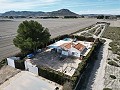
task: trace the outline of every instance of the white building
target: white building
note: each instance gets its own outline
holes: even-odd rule
[[[73,42],[73,40],[71,39],[67,41],[63,40],[61,40],[55,43],[48,46],[50,48],[54,49],[59,53],[66,56],[74,56],[80,58],[82,55],[83,57],[83,53],[84,55],[87,51],[89,49],[92,47],[92,42],[79,41]]]

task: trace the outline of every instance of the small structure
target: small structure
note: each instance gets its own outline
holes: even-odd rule
[[[31,59],[26,59],[25,62],[25,68],[26,70],[31,72],[37,75],[38,75],[38,70],[37,66],[33,64]]]
[[[20,60],[20,58],[18,57],[11,57],[7,58],[7,61],[8,65],[13,67],[16,68],[15,60],[16,62],[16,60]]]

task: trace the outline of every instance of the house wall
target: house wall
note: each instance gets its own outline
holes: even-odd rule
[[[11,66],[15,68],[15,64],[13,59],[9,58],[7,58],[7,62],[9,66]]]
[[[69,49],[69,54],[76,57],[80,57],[81,52],[78,50],[72,47],[73,48]]]
[[[69,55],[68,51],[66,51],[62,50],[62,55],[69,56]]]

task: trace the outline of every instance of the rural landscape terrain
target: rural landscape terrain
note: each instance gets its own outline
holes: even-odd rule
[[[110,15],[109,17],[100,19],[95,17],[99,17],[101,16],[88,17],[81,15],[81,16],[69,10],[65,9],[60,10],[51,12],[30,12],[26,11],[20,12],[10,11],[0,15],[0,73],[0,90],[25,90],[27,89],[32,90],[34,87],[34,90],[39,90],[40,87],[43,90],[83,90],[120,90],[120,21],[117,17],[115,18]],[[33,24],[32,31],[35,25],[35,29],[39,23],[44,27],[49,29],[50,35],[50,40],[46,43],[42,43],[42,48],[37,48],[37,45],[32,49],[33,51],[26,54],[22,54],[29,48],[28,46],[26,50],[16,45],[15,39],[22,36],[20,31],[20,25],[24,24],[23,25],[22,29],[27,31],[29,28],[25,22],[30,23],[36,23],[38,24]],[[13,63],[17,62],[15,67],[9,60],[14,57],[20,55],[22,56],[20,61],[16,59],[17,60]],[[68,55],[71,50],[76,50],[76,53],[75,51],[71,53],[72,56]],[[76,54],[77,50],[80,52],[80,56],[76,57],[78,53]],[[42,36],[42,35],[36,38],[38,41]],[[31,67],[27,67],[27,63],[30,63]],[[31,83],[34,86],[30,86]],[[82,48],[84,50],[79,50]],[[14,86],[16,83],[16,87]],[[32,40],[35,38],[33,37]],[[34,37],[34,31],[33,34]],[[14,68],[12,66],[11,68],[12,64]],[[43,32],[46,30],[42,31]]]

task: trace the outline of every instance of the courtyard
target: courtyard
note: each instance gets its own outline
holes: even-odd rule
[[[67,75],[72,76],[73,75],[75,71],[78,66],[78,64],[82,61],[77,58],[73,57],[67,57],[61,58],[61,54],[57,53],[51,49],[48,49],[43,52],[38,54],[31,60],[33,64],[35,64],[39,66],[39,65],[42,66],[50,68],[54,70],[59,71]]]

